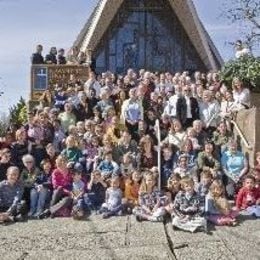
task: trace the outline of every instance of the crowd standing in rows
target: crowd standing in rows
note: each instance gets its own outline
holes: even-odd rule
[[[233,137],[230,120],[235,118],[237,111],[250,108],[250,92],[239,79],[234,78],[231,91],[221,80],[217,72],[202,73],[197,71],[192,75],[187,72],[173,74],[169,72],[161,73],[129,69],[125,75],[116,75],[108,71],[98,75],[91,71],[86,83],[72,77],[66,86],[53,85],[54,92],[47,90],[40,100],[40,105],[32,111],[28,111],[28,120],[24,126],[10,125],[8,132],[0,141],[0,222],[20,221],[26,216],[33,219],[64,216],[72,216],[76,219],[83,219],[92,214],[102,214],[103,218],[128,214],[134,214],[139,222],[145,220],[159,222],[171,216],[172,226],[193,232],[201,228],[205,228],[208,220],[217,225],[236,225],[238,214],[259,216],[260,192],[259,184],[260,176],[260,153],[256,153],[256,168],[249,169],[248,160]],[[44,61],[41,52],[42,48],[38,46],[37,53],[33,55],[32,63],[53,63],[65,64],[64,51],[60,50],[57,58],[57,50],[53,48]],[[160,142],[158,142],[156,120],[160,122]],[[158,152],[161,159],[161,165],[158,165]],[[235,200],[235,205],[230,205],[230,200]]]

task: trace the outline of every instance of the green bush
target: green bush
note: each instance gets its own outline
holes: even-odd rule
[[[18,103],[10,108],[9,110],[10,116],[10,123],[17,124],[15,125],[21,126],[26,123],[27,119],[27,108],[25,100],[21,97]]]
[[[241,58],[227,62],[222,68],[221,73],[221,77],[223,81],[225,81],[228,86],[231,87],[233,78],[236,77],[243,81],[245,85],[253,90],[253,91],[260,92],[260,57],[255,58],[253,57],[241,57]]]

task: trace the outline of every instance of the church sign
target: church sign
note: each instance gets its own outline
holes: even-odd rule
[[[68,83],[72,78],[74,79],[86,81],[89,75],[89,67],[80,65],[46,65],[32,65],[31,70],[31,92],[30,94],[31,100],[37,101],[42,94],[45,90],[49,89],[53,91],[55,85],[58,84],[63,87],[66,87]]]

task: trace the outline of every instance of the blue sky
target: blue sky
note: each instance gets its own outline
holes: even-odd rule
[[[98,0],[0,0],[0,33],[1,37],[0,46],[0,91],[4,91],[5,94],[0,98],[0,111],[7,111],[8,107],[16,102],[20,96],[28,97],[30,82],[30,58],[31,54],[34,50],[36,44],[41,43],[44,47],[44,54],[48,51],[51,46],[62,47],[66,49],[70,48],[77,35],[86,21]],[[233,56],[233,49],[226,43],[240,37],[240,30],[239,26],[230,25],[227,21],[219,18],[225,0],[194,0],[198,13],[205,26],[223,57],[226,60]]]

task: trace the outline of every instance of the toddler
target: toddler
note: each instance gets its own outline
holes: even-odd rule
[[[105,202],[102,206],[100,212],[101,213],[103,213],[102,217],[104,218],[108,218],[112,216],[121,215],[122,215],[122,211],[123,207],[122,202],[123,194],[120,188],[119,189],[120,180],[119,182],[119,177],[115,176],[111,179],[111,187],[109,187],[106,191],[106,195]]]
[[[125,184],[124,198],[126,199],[126,202],[130,208],[132,208],[138,204],[138,194],[142,179],[142,175],[137,171],[133,171],[130,175],[128,179],[126,179]]]
[[[194,186],[194,182],[192,178],[188,177],[184,177],[181,182],[182,191],[179,191],[175,198],[171,211],[172,215],[172,226],[187,231],[194,232],[198,229],[202,227],[206,230],[206,220],[200,215],[202,214],[199,194],[195,191]]]
[[[157,189],[156,185],[157,179],[157,175],[156,175],[150,171],[145,173],[139,190],[139,206],[135,207],[133,211],[133,213],[136,217],[137,221],[148,220],[148,221],[157,222],[161,222],[165,219],[164,218],[166,211],[165,212],[165,207],[168,201],[166,196],[162,196],[162,195]]]
[[[228,201],[226,197],[225,196],[225,188],[221,180],[214,180],[210,187],[209,192],[206,197],[205,206],[205,212],[209,221],[217,225],[229,225],[233,226],[237,224],[236,215],[237,217],[237,212],[233,211],[232,210]]]
[[[72,215],[74,219],[82,219],[84,216],[84,211],[86,207],[85,207],[84,203],[84,199],[83,199],[85,191],[85,184],[82,179],[82,173],[78,170],[74,170],[73,175],[72,189],[71,194],[73,201]]]

